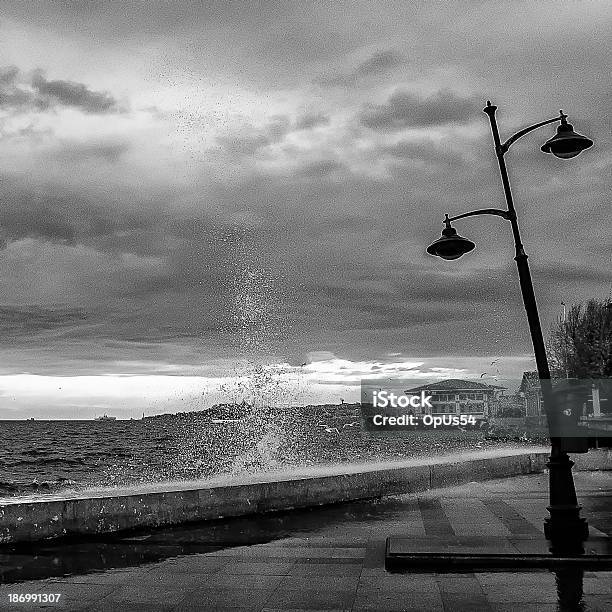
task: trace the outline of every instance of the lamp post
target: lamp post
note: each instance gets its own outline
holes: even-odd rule
[[[496,215],[510,221],[515,245],[515,260],[517,264],[520,287],[527,316],[551,439],[551,453],[547,466],[549,470],[549,494],[550,504],[547,508],[550,515],[545,521],[545,536],[552,543],[551,552],[556,553],[583,552],[582,543],[588,538],[588,524],[580,515],[571,469],[573,464],[564,448],[562,439],[559,435],[558,411],[554,409],[555,399],[550,378],[550,373],[528,261],[521,238],[504,156],[514,142],[529,132],[553,122],[560,121],[556,134],[541,147],[542,151],[563,159],[574,157],[593,144],[591,140],[574,132],[572,126],[567,123],[567,116],[561,111],[559,116],[530,126],[521,130],[502,143],[495,118],[496,107],[488,101],[484,111],[489,117],[507,205],[507,209],[480,209],[452,217],[445,216],[445,227],[440,238],[427,248],[427,253],[449,260],[456,259],[475,248],[474,243],[458,234],[451,224],[454,220],[477,215]]]

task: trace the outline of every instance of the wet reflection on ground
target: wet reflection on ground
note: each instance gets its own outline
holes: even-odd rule
[[[374,500],[258,516],[219,520],[154,530],[137,530],[129,533],[115,534],[55,543],[41,543],[0,548],[0,583],[42,579],[150,564],[181,555],[208,553],[225,548],[266,543],[289,537],[306,537],[325,526],[327,532],[335,526],[358,527],[361,522],[369,534],[372,522],[399,519],[405,507],[399,498],[386,498],[382,500]]]

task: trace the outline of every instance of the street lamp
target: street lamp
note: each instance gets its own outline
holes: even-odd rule
[[[508,210],[496,209],[480,209],[452,217],[445,216],[443,235],[426,249],[429,254],[448,260],[453,260],[474,249],[474,243],[458,234],[450,222],[466,217],[486,214],[499,216],[511,222],[520,287],[529,325],[551,440],[551,453],[547,466],[549,470],[549,494],[550,504],[547,508],[550,515],[545,521],[545,537],[552,543],[551,552],[556,553],[583,553],[582,543],[588,538],[588,524],[580,515],[571,469],[573,465],[559,432],[558,411],[554,410],[555,398],[551,384],[551,378],[527,256],[522,243],[504,158],[505,154],[514,142],[531,131],[548,124],[560,121],[556,134],[541,147],[542,151],[563,159],[572,158],[593,144],[592,140],[574,132],[572,125],[567,123],[567,116],[561,111],[560,116],[530,126],[519,131],[502,144],[495,118],[496,107],[488,101],[484,111],[489,117]]]

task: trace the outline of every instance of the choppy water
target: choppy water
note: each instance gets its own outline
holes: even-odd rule
[[[226,474],[237,475],[274,470],[281,468],[430,456],[447,453],[517,445],[515,441],[504,442],[487,440],[482,432],[443,431],[418,433],[407,438],[373,437],[363,436],[350,411],[332,415],[324,410],[312,410],[308,415],[296,409],[283,411],[282,417],[268,414],[240,423],[212,425],[196,414],[171,417],[124,421],[0,421],[0,496],[45,493],[60,490],[76,490],[93,486],[127,485],[170,480],[189,480]]]

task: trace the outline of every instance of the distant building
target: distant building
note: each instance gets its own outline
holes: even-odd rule
[[[523,373],[523,377],[519,388],[519,392],[524,399],[525,411],[525,417],[537,419],[541,423],[545,422],[545,414],[539,377],[537,371],[529,371]],[[583,407],[583,416],[596,419],[608,416],[608,412],[612,407],[608,398],[612,395],[612,390],[609,378],[599,380],[591,380],[593,384],[590,396],[586,401]],[[554,385],[554,380],[561,380],[565,378],[560,371],[555,371],[551,373],[551,379]]]
[[[541,390],[539,377],[537,371],[529,371],[523,373],[521,384],[519,388],[519,392],[524,399],[525,405],[525,416],[528,418],[534,418],[540,421],[544,415],[542,394]]]
[[[525,404],[524,397],[519,393],[518,392],[509,395],[503,394],[498,395],[496,399],[493,411],[490,415],[499,418],[520,418],[525,417]]]
[[[543,400],[539,376],[537,371],[526,371],[523,375],[519,389],[519,394],[524,398],[525,412],[525,417],[537,420],[541,425],[546,422]],[[551,372],[551,381],[561,380],[566,378],[564,374],[558,370]]]
[[[470,414],[479,419],[485,419],[489,417],[493,406],[499,393],[506,388],[499,386],[486,384],[474,381],[455,379],[448,379],[405,390],[406,395],[416,394],[422,391],[431,396],[432,409],[425,409],[421,414]]]

